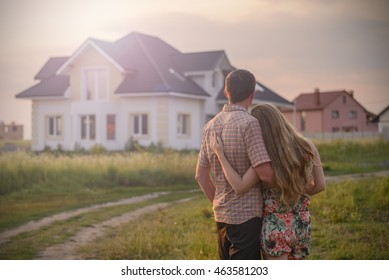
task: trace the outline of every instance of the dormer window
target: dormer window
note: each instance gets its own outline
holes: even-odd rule
[[[105,68],[89,68],[83,70],[83,100],[108,100],[108,70]]]

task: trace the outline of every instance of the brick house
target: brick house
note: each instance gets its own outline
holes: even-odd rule
[[[7,124],[2,121],[0,123],[0,139],[15,140],[22,140],[23,138],[23,125],[18,125],[13,122],[9,124]]]
[[[372,122],[374,115],[366,110],[359,102],[354,99],[353,91],[340,90],[336,91],[320,92],[318,88],[313,93],[305,93],[301,94],[294,100],[295,108],[282,110],[287,119],[294,125],[298,131],[305,133],[328,132],[377,132],[378,128],[376,123]]]

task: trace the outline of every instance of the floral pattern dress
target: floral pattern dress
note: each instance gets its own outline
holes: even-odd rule
[[[266,255],[277,257],[287,253],[290,259],[303,259],[309,255],[310,247],[311,223],[309,210],[310,198],[307,196],[303,196],[297,204],[291,210],[287,210],[285,206],[280,203],[279,193],[273,191],[268,188],[264,187],[262,191],[264,202],[264,208],[261,241],[261,248]]]

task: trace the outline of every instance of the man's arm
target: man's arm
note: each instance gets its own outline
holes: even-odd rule
[[[256,121],[251,122],[246,131],[244,135],[245,139],[245,143],[248,155],[251,163],[257,175],[260,180],[267,184],[274,185],[274,172],[271,164],[271,160],[267,152],[265,144],[262,135],[262,130],[257,119]]]
[[[271,162],[266,162],[264,163],[257,165],[259,166],[254,167],[254,171],[255,170],[257,175],[260,179],[262,181],[267,184],[272,185],[274,184],[274,172],[271,165]]]
[[[210,174],[212,168],[208,167],[204,167],[197,165],[195,178],[201,188],[208,199],[209,199],[212,203],[215,195],[215,186]]]

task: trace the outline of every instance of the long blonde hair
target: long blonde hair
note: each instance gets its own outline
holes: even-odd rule
[[[252,110],[251,114],[258,119],[262,130],[262,134],[267,151],[272,162],[272,167],[274,171],[275,175],[274,179],[275,183],[274,187],[279,191],[281,202],[289,209],[298,201],[305,192],[305,189],[312,176],[313,153],[309,144],[292,126],[276,106],[268,103],[263,103],[258,105]]]

